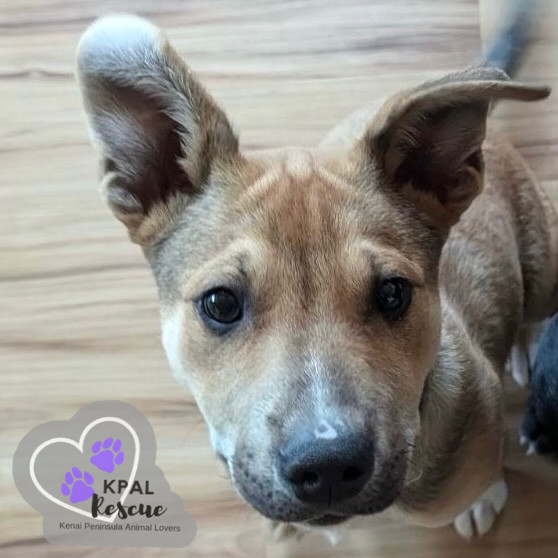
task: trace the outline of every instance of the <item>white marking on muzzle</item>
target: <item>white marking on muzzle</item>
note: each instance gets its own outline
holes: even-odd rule
[[[319,425],[314,431],[314,435],[316,439],[325,439],[329,440],[337,438],[337,432],[329,422],[322,418]]]
[[[310,379],[312,391],[312,400],[314,405],[314,409],[317,417],[322,417],[326,415],[329,407],[329,387],[324,377],[325,375],[325,369],[322,360],[319,356],[312,354],[306,366],[306,373]]]
[[[322,360],[319,356],[312,354],[307,363],[305,370],[311,384],[313,409],[315,420],[319,421],[317,426],[314,431],[314,435],[316,439],[336,439],[339,435],[339,429],[343,430],[347,426],[340,416],[336,416],[335,409],[332,408],[332,400],[330,380],[327,376],[327,372]]]

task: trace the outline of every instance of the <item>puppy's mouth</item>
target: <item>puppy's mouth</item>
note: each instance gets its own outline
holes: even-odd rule
[[[344,515],[328,514],[324,514],[324,515],[305,521],[308,525],[323,527],[337,525],[344,522],[348,520],[352,516]]]

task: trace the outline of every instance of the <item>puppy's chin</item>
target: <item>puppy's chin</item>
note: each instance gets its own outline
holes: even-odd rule
[[[280,501],[273,499],[261,498],[254,494],[246,494],[245,487],[237,485],[236,489],[246,502],[263,516],[272,521],[279,523],[304,525],[310,527],[327,527],[339,525],[356,516],[369,515],[380,513],[393,504],[399,495],[399,491],[391,491],[375,497],[371,500],[367,499],[339,504],[333,508],[318,508],[310,507],[291,499]]]

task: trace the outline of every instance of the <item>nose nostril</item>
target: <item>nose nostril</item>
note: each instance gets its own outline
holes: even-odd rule
[[[350,482],[358,480],[362,477],[364,473],[359,467],[353,466],[348,466],[343,470],[341,478],[342,482]]]
[[[315,472],[307,471],[308,472],[304,472],[300,480],[301,483],[304,484],[310,485],[318,482],[319,480],[319,476]]]
[[[319,476],[316,472],[305,470],[301,471],[298,471],[291,475],[290,478],[291,482],[295,484],[300,485],[310,486],[319,483]]]

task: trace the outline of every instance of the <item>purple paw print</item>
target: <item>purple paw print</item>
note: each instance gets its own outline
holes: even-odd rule
[[[82,473],[77,467],[73,467],[71,472],[66,473],[65,478],[65,482],[61,486],[61,493],[65,496],[70,496],[70,500],[73,504],[90,499],[94,492],[91,486],[94,481],[93,477],[87,472]]]
[[[102,471],[109,473],[113,472],[115,465],[121,465],[124,459],[124,452],[120,451],[121,447],[121,441],[119,440],[114,441],[113,438],[108,438],[103,441],[104,442],[98,441],[92,446],[92,451],[95,455],[91,457],[90,462]]]

